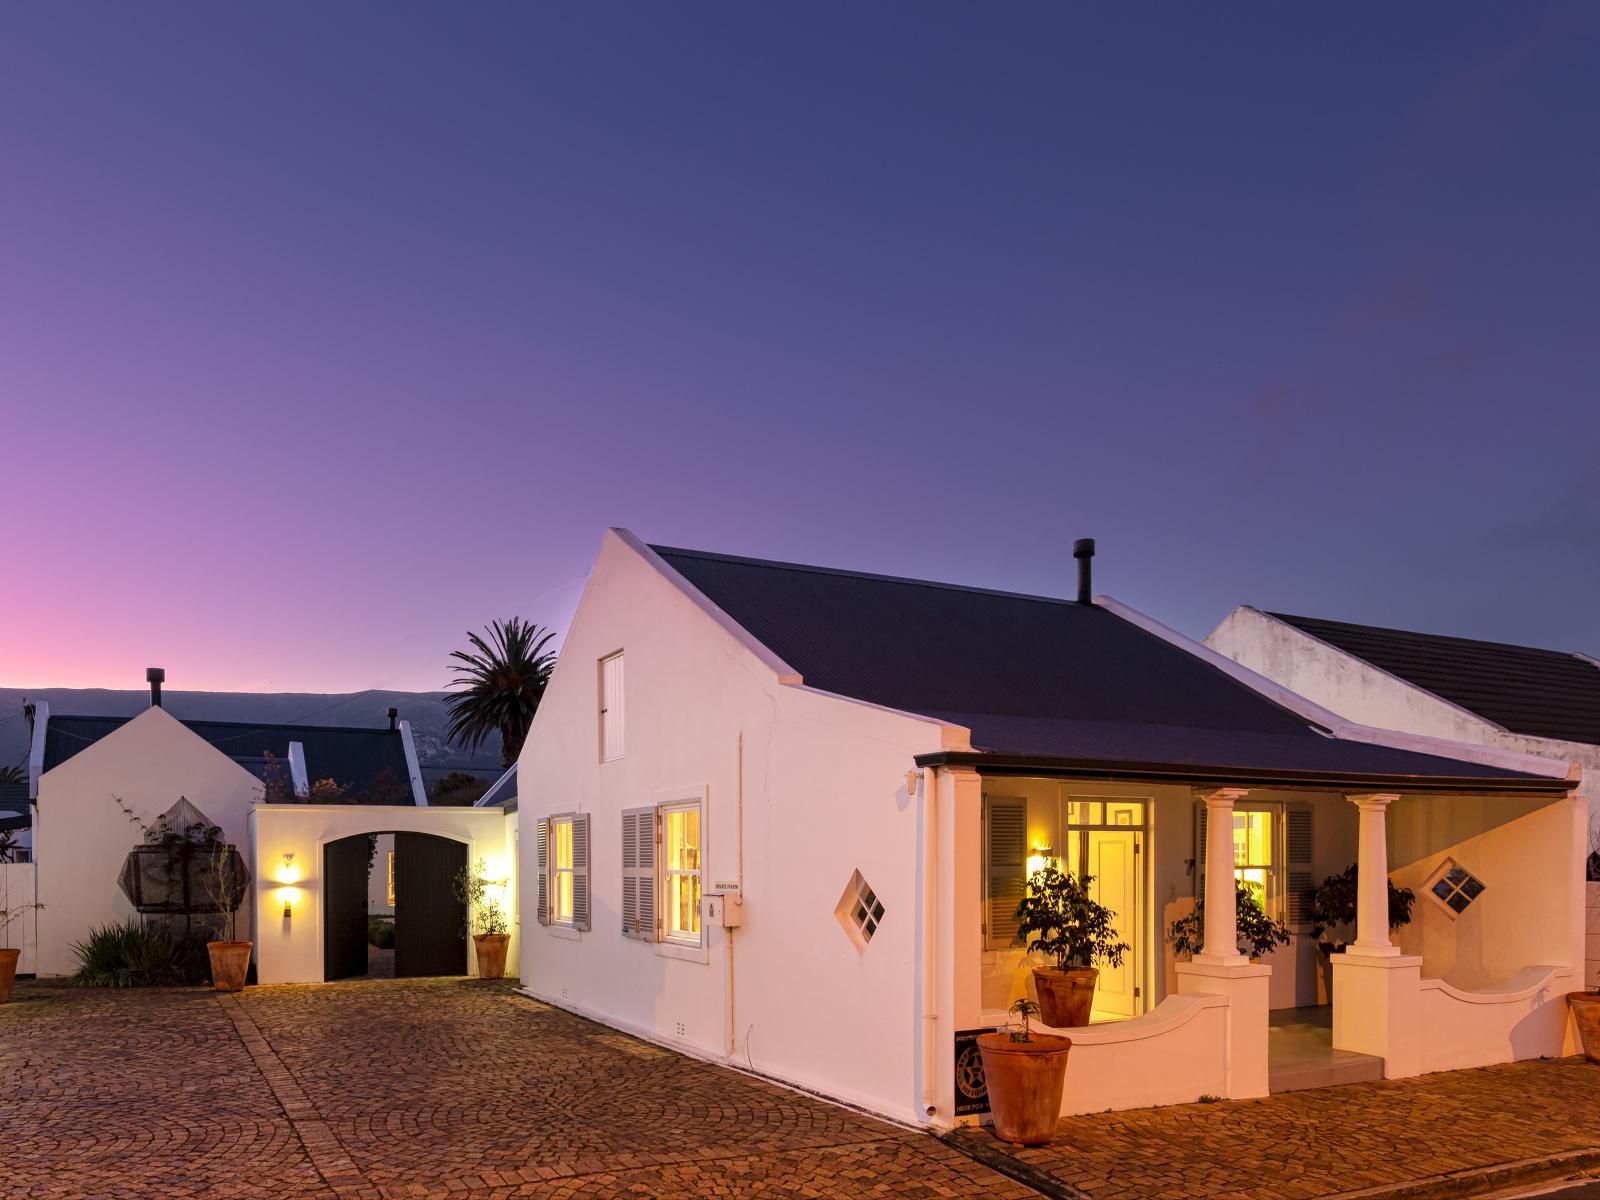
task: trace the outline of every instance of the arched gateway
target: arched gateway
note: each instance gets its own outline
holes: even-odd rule
[[[395,977],[462,975],[467,972],[467,909],[454,892],[454,879],[469,863],[466,843],[442,836],[403,831],[394,833],[393,871],[394,927],[393,967]],[[352,835],[323,844],[323,874],[327,888],[324,906],[324,979],[329,981],[369,974],[369,874],[376,869],[388,870],[373,860],[376,833]]]

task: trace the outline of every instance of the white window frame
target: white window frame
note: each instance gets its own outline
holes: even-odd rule
[[[626,746],[625,722],[626,704],[626,673],[624,651],[620,649],[599,658],[597,666],[597,711],[599,750],[599,759],[603,763],[621,760],[625,756]],[[614,661],[617,665],[618,695],[613,696],[608,693],[606,682],[607,666]],[[608,736],[608,718],[612,708],[616,709],[611,726],[612,736]]]
[[[709,962],[709,940],[704,901],[709,861],[709,828],[706,789],[701,787],[660,792],[654,796],[660,842],[656,848],[656,871],[655,894],[657,906],[657,938],[653,945],[658,956],[704,963]],[[667,867],[666,818],[668,812],[698,810],[700,819],[700,866],[696,872],[700,878],[699,937],[693,940],[668,934],[667,913],[668,881],[673,874],[688,874],[684,869],[671,870]]]
[[[572,877],[575,870],[574,864],[570,863],[565,867],[558,867],[556,849],[558,843],[557,826],[565,825],[568,829],[568,846],[572,846],[572,827],[578,814],[572,813],[552,814],[548,819],[549,835],[548,889],[550,912],[549,928],[578,933],[574,912],[568,912],[564,918],[557,915],[558,898],[561,893],[559,878],[562,873]]]

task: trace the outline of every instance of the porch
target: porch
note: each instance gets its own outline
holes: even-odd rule
[[[1130,946],[1123,963],[1104,965],[1090,1025],[1053,1031],[1073,1039],[1063,1114],[1186,1102],[1205,1096],[1248,1097],[1561,1054],[1572,1047],[1563,995],[1582,983],[1584,804],[1570,796],[1338,792],[1256,788],[1190,788],[1005,776],[981,781],[983,918],[967,961],[978,963],[976,1025],[1006,1025],[1006,1007],[1019,996],[1035,997],[1032,968],[1006,920],[1037,867],[1052,859],[1091,880],[1093,898],[1115,911],[1118,936]],[[1234,889],[1250,885],[1271,916],[1290,925],[1292,942],[1254,962],[1240,940]],[[1317,946],[1308,896],[1317,884],[1354,865],[1354,922],[1318,932],[1336,951]],[[1181,962],[1168,941],[1172,923],[1195,910],[1197,890],[1204,900],[1200,951]],[[1411,922],[1390,932],[1390,882],[1415,892]]]

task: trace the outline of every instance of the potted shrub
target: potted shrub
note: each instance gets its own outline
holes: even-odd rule
[[[1236,901],[1237,950],[1255,962],[1278,946],[1287,945],[1291,939],[1287,925],[1273,919],[1265,912],[1255,889],[1236,879],[1235,897]],[[1204,914],[1204,900],[1202,896],[1192,913],[1174,922],[1169,928],[1167,937],[1176,954],[1192,957],[1203,948]]]
[[[480,979],[499,979],[504,976],[509,938],[506,914],[498,896],[490,896],[490,889],[497,889],[504,883],[487,878],[485,860],[479,859],[475,869],[463,868],[454,879],[454,890],[457,899],[467,906]]]
[[[1093,877],[1070,874],[1050,863],[1033,874],[1016,912],[1019,923],[1016,944],[1025,944],[1028,954],[1038,953],[1053,961],[1054,966],[1033,969],[1042,1023],[1057,1029],[1089,1025],[1099,962],[1118,967],[1131,946],[1118,940],[1113,923],[1115,912],[1091,899],[1088,886]]]
[[[1358,865],[1353,863],[1341,873],[1327,877],[1313,895],[1311,915],[1312,923],[1311,932],[1324,956],[1342,952],[1348,943],[1343,937],[1331,938],[1324,935],[1333,927],[1353,931],[1357,917]],[[1392,934],[1410,922],[1416,895],[1412,889],[1398,887],[1389,879],[1388,884],[1388,912],[1389,930]]]
[[[1566,999],[1575,1021],[1580,1037],[1585,1057],[1589,1062],[1600,1062],[1600,989],[1591,989],[1586,991],[1568,993]]]
[[[1040,1006],[1025,997],[1014,1002],[1009,1011],[1019,1016],[1019,1024],[977,1037],[995,1135],[1002,1140],[1023,1145],[1040,1145],[1050,1142],[1060,1117],[1068,1055],[1072,1042],[1064,1036],[1032,1033],[1029,1018],[1040,1014]]]
[[[17,967],[21,952],[20,948],[0,947],[0,1004],[9,1002],[13,991]],[[26,914],[43,909],[43,904],[29,903],[0,909],[0,935],[4,934],[7,928]]]

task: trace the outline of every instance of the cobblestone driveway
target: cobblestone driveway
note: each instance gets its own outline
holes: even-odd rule
[[[450,979],[254,989],[229,999],[201,991],[76,991],[20,986],[16,1002],[0,1008],[0,1196],[33,1198],[300,1197],[953,1197],[1006,1199],[1034,1195],[936,1141],[625,1037],[489,985]]]

